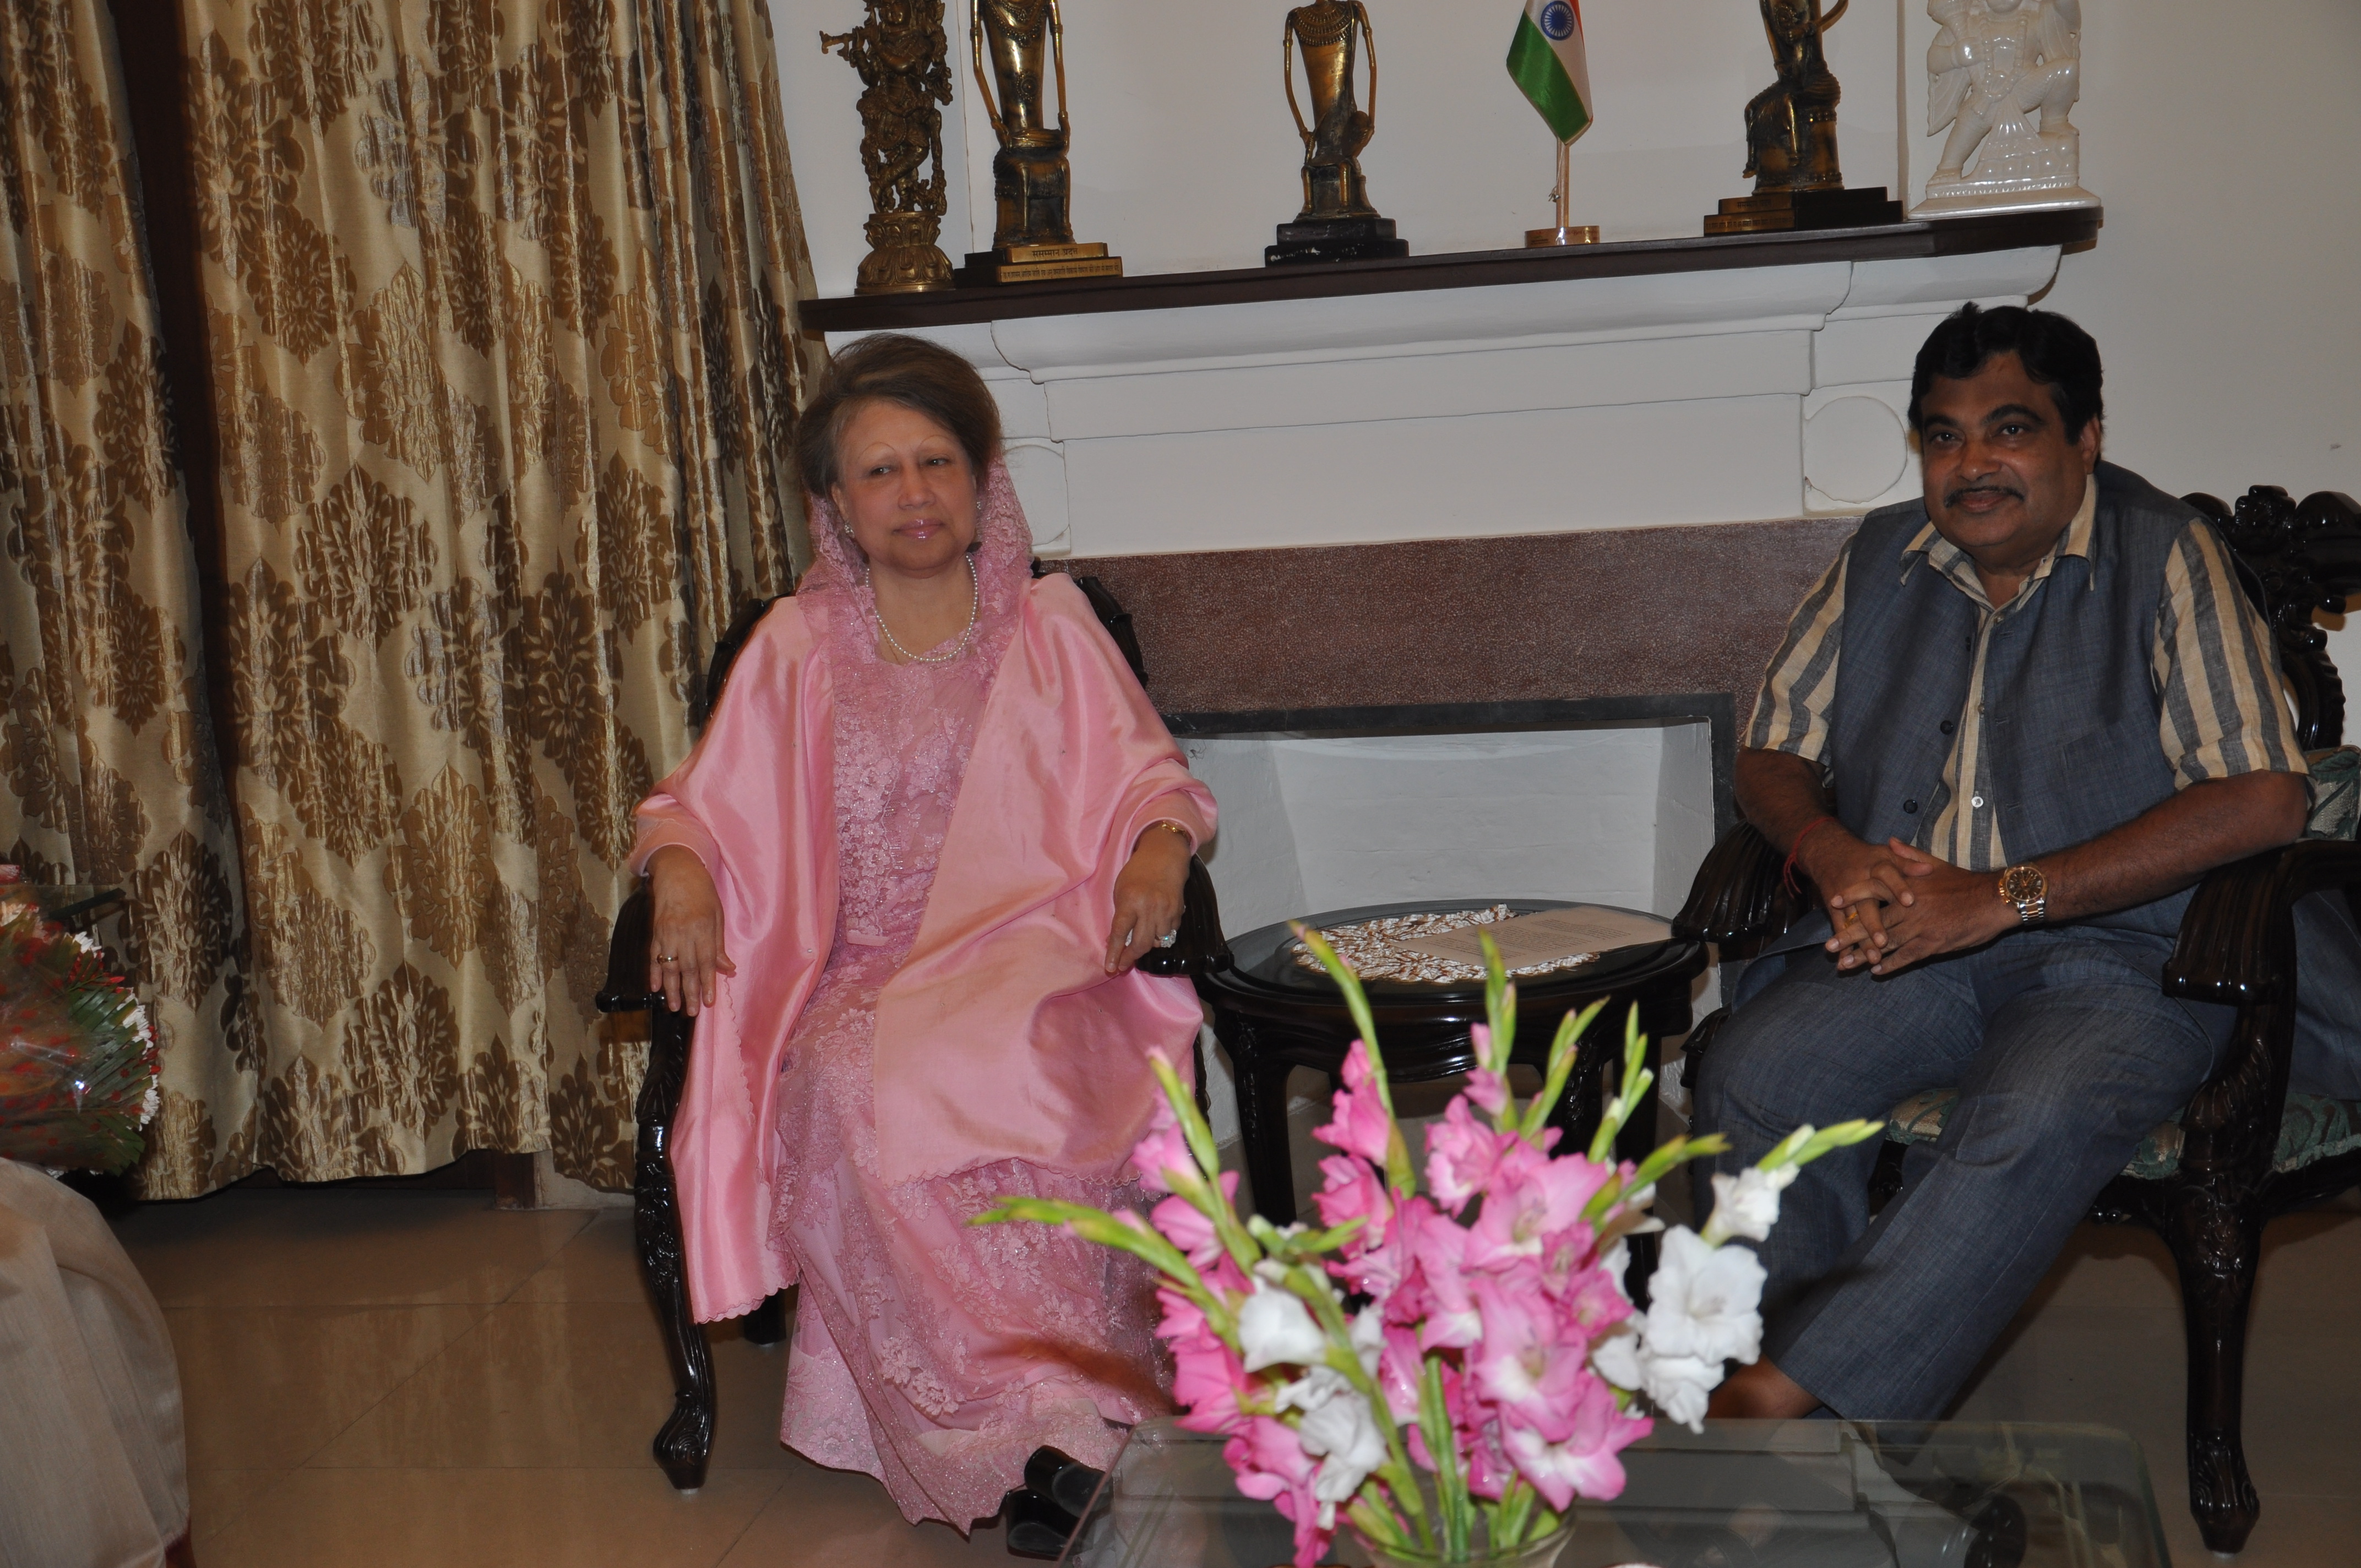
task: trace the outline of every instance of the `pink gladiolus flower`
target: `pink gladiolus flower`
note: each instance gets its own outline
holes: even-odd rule
[[[1569,1438],[1580,1384],[1598,1381],[1587,1369],[1588,1343],[1559,1322],[1551,1302],[1533,1278],[1478,1277],[1471,1288],[1484,1328],[1481,1341],[1467,1352],[1466,1369],[1481,1396],[1509,1425],[1538,1432],[1553,1442]]]
[[[1171,1192],[1173,1189],[1168,1172],[1180,1172],[1185,1179],[1199,1178],[1197,1163],[1170,1103],[1159,1095],[1154,1105],[1149,1131],[1136,1146],[1130,1158],[1143,1186],[1155,1192]]]
[[[1523,1146],[1520,1138],[1477,1124],[1468,1110],[1470,1096],[1464,1094],[1451,1100],[1441,1124],[1431,1127],[1427,1135],[1427,1176],[1430,1191],[1440,1205],[1455,1216],[1472,1198],[1484,1191],[1509,1145]]]
[[[1187,1255],[1192,1265],[1201,1270],[1210,1267],[1224,1253],[1213,1220],[1181,1196],[1165,1197],[1150,1212],[1156,1229]],[[1220,1179],[1224,1201],[1233,1203],[1239,1173],[1226,1171]]]
[[[1405,1219],[1416,1209],[1423,1209],[1409,1241],[1416,1265],[1416,1279],[1425,1310],[1420,1313],[1420,1343],[1423,1348],[1463,1347],[1474,1343],[1481,1332],[1480,1318],[1469,1291],[1466,1258],[1470,1233],[1431,1207],[1405,1206]]]
[[[1572,1403],[1565,1439],[1554,1442],[1537,1430],[1504,1423],[1500,1435],[1510,1457],[1554,1510],[1563,1512],[1576,1496],[1600,1501],[1620,1496],[1626,1480],[1619,1452],[1648,1432],[1653,1425],[1646,1418],[1631,1416],[1616,1409],[1612,1393],[1602,1380],[1586,1375]]]
[[[1345,1084],[1334,1100],[1334,1122],[1314,1130],[1312,1135],[1350,1154],[1357,1155],[1383,1168],[1393,1124],[1374,1086],[1374,1076],[1365,1042],[1354,1041],[1341,1070]]]
[[[1210,1334],[1198,1343],[1174,1343],[1175,1374],[1173,1398],[1184,1410],[1176,1422],[1187,1430],[1224,1436],[1235,1434],[1247,1419],[1241,1407],[1242,1401],[1261,1393],[1257,1381],[1246,1373],[1235,1354]]]
[[[1236,1488],[1243,1496],[1272,1501],[1277,1509],[1293,1523],[1297,1568],[1314,1568],[1333,1534],[1335,1508],[1312,1497],[1315,1462],[1304,1453],[1294,1431],[1272,1417],[1255,1417],[1224,1445],[1224,1457],[1235,1474]]]
[[[1511,1140],[1502,1150],[1476,1223],[1469,1228],[1466,1258],[1470,1268],[1489,1269],[1506,1266],[1514,1258],[1539,1258],[1547,1237],[1580,1223],[1584,1206],[1613,1173],[1610,1168],[1577,1156],[1551,1159],[1519,1140]]]
[[[1414,1331],[1400,1325],[1386,1324],[1375,1380],[1390,1413],[1398,1421],[1414,1422],[1419,1413],[1422,1358]]]
[[[1479,1067],[1470,1070],[1464,1094],[1489,1114],[1498,1116],[1509,1103],[1509,1088],[1506,1080],[1486,1069]],[[1488,1053],[1489,1030],[1480,1024],[1473,1028],[1476,1055],[1480,1058]]]
[[[1345,1242],[1343,1251],[1347,1257],[1383,1244],[1389,1227],[1394,1205],[1379,1172],[1367,1162],[1344,1154],[1323,1158],[1320,1167],[1326,1179],[1323,1188],[1312,1196],[1324,1227],[1333,1228],[1357,1218],[1365,1222],[1361,1229]]]

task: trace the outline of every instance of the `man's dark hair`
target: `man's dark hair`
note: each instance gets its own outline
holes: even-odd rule
[[[840,479],[838,448],[846,426],[862,405],[874,400],[895,402],[933,420],[955,438],[970,461],[980,490],[992,460],[1000,455],[1001,432],[997,404],[973,367],[956,354],[926,340],[897,334],[877,334],[832,356],[813,396],[801,413],[794,448],[799,475],[811,496],[824,499]]]
[[[2073,320],[2053,313],[2012,306],[1984,310],[1971,302],[1943,321],[1922,346],[1915,364],[1907,417],[1913,431],[1923,431],[1922,404],[1936,378],[1964,379],[1978,374],[1994,355],[2016,354],[2029,378],[2045,387],[2053,398],[2069,442],[2078,439],[2090,421],[2103,421],[2102,361],[2095,340]]]

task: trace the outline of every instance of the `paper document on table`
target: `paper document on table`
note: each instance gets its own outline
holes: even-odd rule
[[[1663,941],[1672,935],[1668,922],[1602,906],[1577,906],[1535,913],[1486,925],[1466,927],[1431,937],[1399,940],[1396,945],[1410,951],[1477,964],[1483,962],[1479,934],[1489,933],[1499,947],[1504,969],[1510,971],[1580,953],[1600,953],[1622,948]]]

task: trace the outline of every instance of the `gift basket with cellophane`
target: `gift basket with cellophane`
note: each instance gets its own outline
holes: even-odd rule
[[[142,1131],[158,1109],[159,1057],[147,1012],[95,939],[46,922],[32,901],[12,900],[0,905],[0,1156],[55,1170],[82,1168],[113,1173],[128,1168],[143,1152]]]

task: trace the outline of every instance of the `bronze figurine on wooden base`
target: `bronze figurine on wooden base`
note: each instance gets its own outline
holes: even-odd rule
[[[1295,221],[1278,226],[1277,242],[1266,249],[1266,264],[1403,257],[1409,245],[1395,237],[1395,223],[1379,215],[1369,203],[1358,156],[1374,133],[1378,68],[1372,27],[1363,0],[1313,0],[1289,12],[1282,36],[1282,71],[1288,99],[1304,147],[1304,205]],[[1293,55],[1300,43],[1312,113],[1308,124],[1295,89]],[[1364,110],[1356,100],[1357,58],[1367,49],[1369,105]]]
[[[953,288],[952,265],[936,245],[945,207],[940,106],[952,100],[942,0],[868,0],[868,20],[843,34],[820,33],[823,52],[839,52],[859,73],[865,87],[858,104],[863,125],[862,152],[874,209],[864,229],[873,249],[857,269],[857,294],[928,291]]]
[[[1071,225],[1070,121],[1068,115],[1062,23],[1058,0],[972,0],[971,34],[978,89],[1000,146],[994,161],[996,219],[993,250],[968,255],[961,283],[1008,283],[1123,275],[1121,258],[1109,257],[1104,243],[1076,244]],[[1048,125],[1045,87],[1053,73],[1057,88],[1057,125]]]
[[[1745,111],[1749,155],[1743,174],[1756,177],[1754,194],[1721,200],[1719,212],[1703,220],[1707,236],[1780,230],[1862,226],[1903,222],[1902,209],[1883,187],[1846,189],[1838,155],[1837,114],[1841,88],[1826,63],[1823,36],[1844,14],[1850,0],[1841,0],[1823,14],[1822,0],[1758,0],[1778,76],[1773,84],[1752,99]]]

